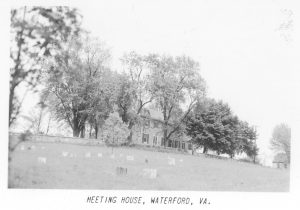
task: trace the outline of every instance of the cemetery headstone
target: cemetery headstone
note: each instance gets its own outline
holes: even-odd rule
[[[133,161],[134,160],[134,156],[127,155],[126,157],[127,161]]]
[[[68,155],[68,152],[64,152],[66,151],[62,152],[62,156],[65,157],[69,156]]]
[[[33,145],[32,145],[28,147],[28,150],[35,150],[36,147]]]
[[[90,158],[91,157],[91,153],[89,152],[85,154],[86,159],[87,158]]]
[[[143,170],[143,174],[142,172],[143,177],[153,179],[157,178],[157,169],[146,168],[144,169]]]
[[[48,160],[44,157],[38,157],[38,162],[44,164],[46,164],[46,160]]]
[[[98,157],[102,157],[102,153],[98,153],[97,155]]]
[[[172,158],[168,157],[168,164],[171,165],[175,166],[176,162],[175,164],[175,158]]]

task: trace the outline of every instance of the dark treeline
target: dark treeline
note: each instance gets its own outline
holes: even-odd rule
[[[213,99],[205,99],[205,100],[197,104],[191,115],[189,117],[186,122],[186,130],[188,135],[192,137],[193,144],[199,147],[203,147],[203,153],[207,153],[208,149],[215,151],[219,154],[228,154],[231,158],[236,154],[244,152],[250,157],[252,157],[254,161],[258,151],[256,144],[257,133],[254,127],[249,125],[247,122],[241,121],[232,112],[229,106],[221,101],[218,102]]]

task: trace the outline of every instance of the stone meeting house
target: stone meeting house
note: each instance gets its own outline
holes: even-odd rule
[[[133,133],[132,140],[134,144],[148,146],[156,147],[161,148],[159,147],[164,147],[163,142],[163,120],[162,113],[154,109],[143,109],[142,113],[141,114],[142,122],[137,125],[133,128]],[[182,136],[182,138],[175,140],[170,140],[166,146],[166,147],[170,149],[172,148],[178,150],[187,152],[191,153],[192,151],[192,145],[189,141],[190,139],[186,136]]]

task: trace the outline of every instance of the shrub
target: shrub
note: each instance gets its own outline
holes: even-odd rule
[[[130,132],[126,123],[124,123],[117,112],[114,112],[110,114],[108,118],[107,118],[103,127],[103,137],[106,144],[110,146],[119,146],[126,143],[128,135],[129,137]]]

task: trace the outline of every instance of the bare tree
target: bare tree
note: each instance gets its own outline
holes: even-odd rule
[[[174,58],[170,56],[149,55],[147,60],[151,69],[150,86],[154,94],[155,105],[162,111],[164,124],[163,132],[164,138],[164,144],[165,146],[172,136],[180,131],[184,121],[190,113],[197,101],[199,101],[205,94],[205,89],[206,85],[199,73],[199,64],[190,58],[185,56],[178,57]]]
[[[51,60],[49,60],[45,73],[45,88],[42,95],[43,98],[48,97],[48,105],[53,114],[52,116],[59,121],[64,121],[72,128],[74,137],[84,137],[86,122],[93,122],[95,118],[95,128],[98,128],[98,117],[103,117],[108,113],[113,101],[115,90],[113,83],[113,74],[108,67],[107,62],[110,56],[109,50],[103,47],[103,44],[94,39],[82,39],[76,38],[70,41],[60,53]]]
[[[133,134],[132,129],[138,120],[140,115],[142,111],[145,106],[153,101],[154,95],[152,91],[149,87],[149,75],[147,71],[147,61],[145,56],[141,56],[134,52],[129,53],[124,55],[122,59],[121,59],[123,64],[129,72],[129,81],[130,83],[128,88],[126,88],[126,95],[130,95],[131,99],[131,103],[124,103],[124,99],[123,102],[118,105],[129,113],[130,111],[126,110],[130,105],[131,115],[128,120],[129,122],[128,127],[131,132],[128,138],[128,143],[131,143]]]
[[[282,124],[277,125],[273,130],[271,142],[271,148],[276,151],[279,152],[283,152],[287,155],[288,161],[289,162],[290,162],[290,158],[291,146],[290,141],[291,143],[291,128],[286,124],[282,123]]]

